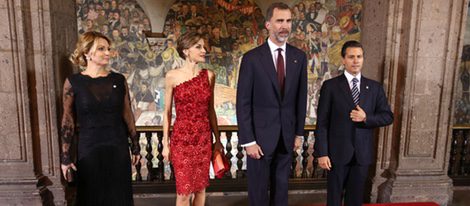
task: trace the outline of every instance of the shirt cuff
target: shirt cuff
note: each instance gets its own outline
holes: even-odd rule
[[[244,144],[241,145],[242,147],[246,147],[251,146],[256,144],[256,141],[254,141]]]

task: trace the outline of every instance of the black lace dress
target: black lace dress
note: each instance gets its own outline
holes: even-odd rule
[[[104,77],[93,78],[79,73],[68,77],[64,84],[63,98],[64,112],[61,125],[62,147],[61,162],[66,165],[72,163],[69,151],[74,133],[78,131],[77,178],[77,205],[133,205],[131,181],[131,164],[128,138],[131,137],[131,154],[139,154],[140,150],[133,117],[131,109],[128,89],[125,77],[120,74],[112,72]]]

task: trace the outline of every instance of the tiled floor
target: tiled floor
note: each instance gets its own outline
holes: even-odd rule
[[[246,192],[231,192],[229,193],[208,193],[206,202],[206,206],[243,206],[248,205]],[[295,194],[289,194],[289,206],[303,206],[321,204],[326,202],[326,194],[321,191],[309,191],[299,192],[290,192]],[[175,205],[175,194],[163,194],[161,195],[154,195],[140,196],[135,199],[136,206],[171,206]],[[470,206],[470,187],[457,187],[454,191],[454,196],[452,204],[449,206]]]

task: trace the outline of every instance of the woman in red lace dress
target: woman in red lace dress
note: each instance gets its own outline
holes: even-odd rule
[[[163,156],[171,161],[173,165],[176,181],[177,196],[176,201],[176,206],[189,206],[191,196],[194,195],[192,199],[192,205],[197,206],[203,206],[205,202],[205,188],[210,184],[208,183],[210,162],[212,154],[212,132],[215,136],[214,150],[223,151],[223,147],[220,141],[215,110],[214,109],[214,95],[215,75],[212,71],[198,68],[198,63],[205,61],[204,39],[198,34],[194,32],[188,32],[181,36],[177,42],[177,50],[180,56],[185,60],[182,67],[170,71],[166,73],[165,106],[163,125],[164,134],[163,141]],[[175,103],[176,117],[171,138],[169,139],[169,129],[171,124],[172,108],[172,103],[173,99]]]

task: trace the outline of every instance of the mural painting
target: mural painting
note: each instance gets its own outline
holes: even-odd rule
[[[467,14],[466,29],[464,36],[464,44],[462,52],[460,69],[459,74],[459,78],[456,90],[456,96],[454,115],[454,124],[464,126],[468,126],[470,123],[470,96],[469,98],[470,90],[470,30],[470,13]],[[470,7],[470,2],[468,6]]]
[[[151,27],[149,19],[135,0],[77,0],[79,33],[91,30],[103,32],[113,40],[113,47],[111,69],[125,75],[128,80],[137,125],[161,125],[164,99],[164,78],[167,71],[178,67],[182,62],[176,51],[176,39],[184,32],[195,31],[204,35],[206,39],[207,59],[200,67],[211,69],[217,74],[215,94],[215,104],[219,125],[236,125],[235,98],[239,65],[243,53],[265,42],[268,33],[264,26],[263,11],[251,0],[210,0],[202,1],[196,0],[176,1],[170,9],[167,15],[164,28],[165,40],[163,45],[157,48],[149,46],[143,31],[150,31]],[[309,93],[306,124],[314,124],[316,117],[315,110],[320,86],[323,81],[342,73],[340,53],[341,46],[346,40],[360,40],[360,24],[362,16],[362,0],[303,0],[293,3],[293,27],[289,43],[305,51],[308,55]]]

